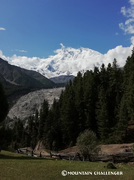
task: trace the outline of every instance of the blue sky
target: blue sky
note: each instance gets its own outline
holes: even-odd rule
[[[46,58],[50,55],[54,54],[54,50],[60,48],[60,43],[64,44],[67,47],[71,47],[75,48],[84,47],[92,49],[104,54],[110,49],[114,48],[119,45],[126,46],[126,47],[131,45],[130,39],[134,33],[133,31],[133,12],[129,11],[133,9],[134,4],[134,0],[0,0],[0,49],[5,56],[11,56],[14,54],[21,56],[33,57],[34,56],[42,58]]]

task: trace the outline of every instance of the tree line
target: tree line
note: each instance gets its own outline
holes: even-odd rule
[[[80,71],[73,81],[69,81],[65,88],[62,92],[58,101],[54,100],[53,104],[50,109],[48,103],[45,99],[40,112],[36,111],[35,114],[28,118],[26,124],[19,120],[15,124],[13,130],[4,130],[11,133],[10,139],[8,145],[15,148],[25,146],[30,146],[35,147],[36,143],[40,140],[44,143],[45,147],[52,150],[57,150],[71,146],[75,145],[79,134],[88,129],[94,132],[101,143],[107,144],[112,143],[134,142],[134,130],[133,126],[134,114],[134,49],[132,55],[127,58],[126,63],[123,68],[119,68],[117,61],[114,59],[113,63],[106,66],[103,63],[100,68],[95,67],[94,70],[88,70],[83,75]],[[132,127],[129,129],[130,125]]]

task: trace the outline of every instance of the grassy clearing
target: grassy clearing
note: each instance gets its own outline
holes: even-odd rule
[[[63,180],[61,179],[68,180],[93,180],[117,180],[133,180],[134,178],[134,165],[120,164],[116,165],[117,169],[111,171],[122,171],[123,172],[123,176],[117,176],[111,175],[107,176],[97,175],[84,175],[86,176],[78,175],[72,175],[62,176],[61,173],[64,170],[69,171],[67,172],[74,171],[89,171],[93,173],[95,172],[93,171],[100,171],[107,172],[105,171],[110,171],[112,170],[103,167],[107,165],[107,163],[95,162],[91,163],[91,162],[67,161],[63,160],[38,159],[32,158],[18,154],[2,151],[0,154],[0,180]]]

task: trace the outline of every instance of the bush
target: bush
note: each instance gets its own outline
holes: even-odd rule
[[[94,132],[89,130],[86,130],[82,133],[81,133],[77,139],[77,143],[76,145],[78,146],[80,153],[83,157],[83,160],[89,159],[87,160],[91,161],[95,160],[95,159],[97,156],[100,149],[98,146],[98,141],[96,136]]]

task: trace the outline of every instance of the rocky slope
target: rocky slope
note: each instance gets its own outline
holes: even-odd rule
[[[55,88],[53,89],[44,89],[32,92],[25,95],[20,98],[19,99],[17,102],[10,110],[7,117],[10,119],[13,119],[18,118],[22,120],[23,120],[31,115],[33,115],[34,114],[36,109],[40,110],[42,104],[44,100],[44,99],[48,100],[49,105],[51,106],[55,97],[56,100],[57,98],[58,100],[62,90],[64,90],[64,88]]]

